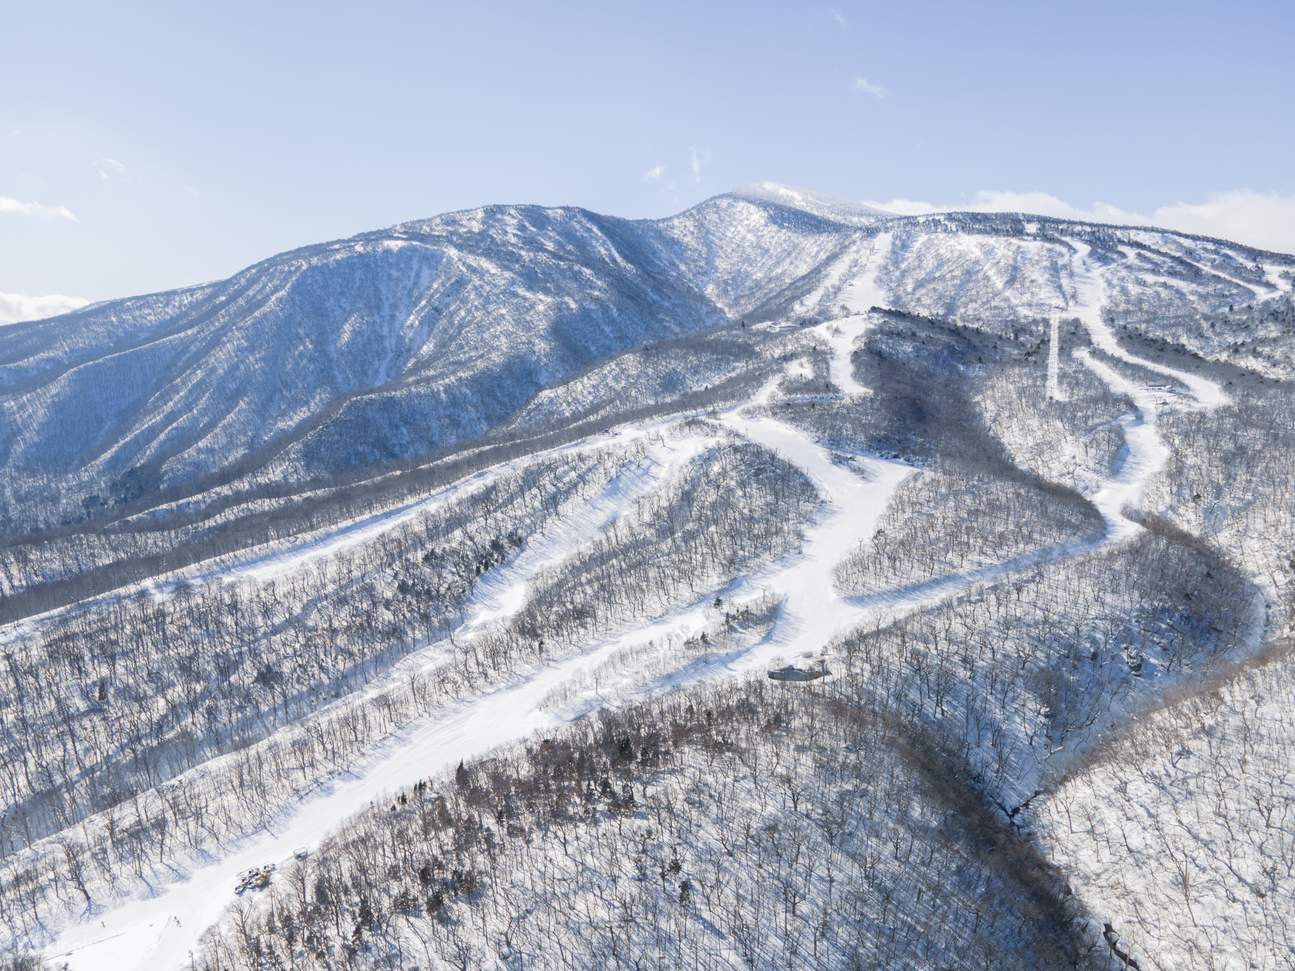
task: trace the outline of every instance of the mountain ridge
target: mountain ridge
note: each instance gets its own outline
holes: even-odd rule
[[[0,482],[0,523],[64,522],[240,468],[265,452],[281,476],[305,482],[432,453],[479,438],[518,412],[535,394],[593,365],[639,346],[750,320],[829,317],[850,281],[871,272],[896,309],[1019,329],[1072,301],[1074,237],[1086,239],[1101,259],[1122,264],[1112,275],[1115,303],[1150,307],[1160,316],[1203,315],[1278,294],[1295,260],[1231,243],[1160,230],[1085,223],[1017,214],[945,213],[899,217],[767,182],[715,196],[670,217],[634,221],[570,206],[496,205],[458,211],[281,252],[220,281],[106,302],[0,331],[0,458],[11,470]],[[874,243],[884,231],[888,248],[873,254]]]

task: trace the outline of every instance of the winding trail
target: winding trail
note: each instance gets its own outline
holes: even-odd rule
[[[336,779],[292,812],[278,829],[251,834],[221,858],[177,876],[175,881],[63,930],[45,955],[78,971],[109,968],[167,971],[186,966],[203,930],[222,919],[240,870],[289,858],[297,847],[316,847],[349,816],[370,806],[376,798],[498,747],[556,727],[572,717],[543,704],[550,693],[625,650],[706,628],[708,595],[627,634],[602,639],[575,656],[534,669],[409,727],[376,748],[353,775]],[[1139,502],[1148,481],[1162,470],[1170,454],[1155,425],[1167,398],[1088,353],[1079,359],[1114,391],[1131,397],[1136,412],[1121,419],[1126,445],[1118,468],[1091,497],[1108,525],[1102,539],[1052,546],[998,565],[940,578],[911,588],[869,598],[844,598],[834,588],[834,567],[873,534],[895,490],[915,470],[900,463],[859,455],[847,465],[799,430],[769,416],[762,407],[776,395],[777,378],[749,403],[717,416],[724,426],[778,454],[810,477],[824,500],[817,518],[805,529],[802,550],[735,584],[738,589],[774,593],[784,604],[772,636],[705,669],[701,681],[755,672],[780,658],[817,651],[839,634],[868,619],[929,604],[1017,572],[1125,540],[1141,529],[1124,511]],[[466,634],[507,617],[522,605],[534,573],[563,558],[630,507],[639,490],[628,486],[600,497],[596,513],[581,526],[555,528],[546,541],[524,553],[485,586],[464,630]],[[1120,361],[1179,381],[1192,393],[1192,407],[1216,408],[1229,400],[1216,383],[1125,353],[1101,315],[1105,287],[1087,246],[1076,242],[1074,311],[1086,326],[1095,348]],[[884,301],[874,278],[878,260],[872,259],[866,276],[852,290],[849,316],[820,326],[831,347],[831,381],[847,396],[868,394],[854,376],[850,357],[869,308]],[[622,699],[640,685],[618,687]],[[873,253],[890,242],[878,236]]]
[[[1230,400],[1219,384],[1206,378],[1138,357],[1126,351],[1121,345],[1102,314],[1106,299],[1106,288],[1102,268],[1094,263],[1090,246],[1082,241],[1070,240],[1077,253],[1072,260],[1075,285],[1075,298],[1072,310],[1085,326],[1093,345],[1103,352],[1118,360],[1179,381],[1188,388],[1199,407],[1209,409],[1229,404]]]
[[[1192,401],[1132,380],[1086,350],[1077,351],[1075,356],[1115,393],[1129,397],[1135,405],[1134,413],[1119,418],[1126,444],[1119,474],[1107,479],[1090,498],[1107,522],[1109,540],[1115,541],[1137,533],[1141,528],[1124,514],[1127,507],[1139,505],[1146,484],[1164,469],[1171,453],[1156,425],[1163,408],[1171,402],[1180,407],[1210,410],[1230,404],[1230,400],[1218,382],[1133,355],[1122,347],[1103,315],[1106,288],[1101,268],[1094,263],[1089,245],[1072,239],[1076,252],[1074,260],[1075,300],[1072,310],[1084,325],[1095,348],[1118,361],[1180,382],[1190,393]]]

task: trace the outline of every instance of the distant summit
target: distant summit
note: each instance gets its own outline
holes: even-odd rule
[[[729,194],[735,197],[760,202],[768,202],[796,209],[846,225],[870,225],[882,219],[892,218],[895,214],[873,207],[824,194],[767,181],[763,181],[738,188]]]

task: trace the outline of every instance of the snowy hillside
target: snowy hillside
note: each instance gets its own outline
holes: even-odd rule
[[[314,482],[436,455],[494,430],[539,391],[633,347],[737,322],[788,314],[833,317],[852,302],[849,286],[864,270],[883,283],[889,306],[922,315],[953,317],[996,328],[1038,328],[1040,318],[1075,305],[1085,276],[1077,244],[1092,247],[1092,264],[1102,267],[1108,305],[1133,327],[1159,336],[1155,321],[1191,322],[1194,349],[1220,356],[1243,333],[1209,324],[1235,307],[1265,300],[1290,287],[1291,261],[1239,247],[1166,233],[1096,227],[1013,216],[955,214],[898,219],[768,183],[707,201],[683,214],[654,222],[628,222],[573,209],[494,207],[443,216],[273,257],[223,282],[171,293],[107,302],[56,319],[6,328],[0,335],[0,452],[6,471],[0,494],[0,520],[10,535],[60,524],[76,527],[234,480]]]
[[[0,332],[0,945],[19,967],[264,969],[297,968],[1282,968],[1290,959],[1289,709],[1295,601],[1295,257],[1175,233],[1012,214],[895,215],[764,182],[660,220],[625,220],[578,210],[506,205],[453,213],[276,256],[216,284],[107,303]]]

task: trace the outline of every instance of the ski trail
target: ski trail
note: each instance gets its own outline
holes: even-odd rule
[[[499,747],[561,724],[557,716],[545,711],[541,703],[552,690],[625,648],[668,635],[691,624],[704,625],[704,608],[700,608],[645,627],[628,636],[604,642],[593,649],[461,703],[382,742],[356,773],[331,780],[321,794],[302,803],[276,830],[262,830],[240,841],[234,850],[176,882],[151,888],[152,896],[130,900],[83,923],[66,928],[46,951],[49,961],[65,962],[72,971],[97,971],[101,969],[161,971],[186,967],[197,952],[201,933],[219,921],[226,908],[237,899],[232,892],[241,872],[271,862],[287,862],[297,847],[317,847],[349,817],[365,809],[385,795]]]
[[[860,610],[913,609],[943,600],[977,586],[997,582],[1013,574],[1081,555],[1133,537],[1143,528],[1128,516],[1126,510],[1139,505],[1148,483],[1163,470],[1172,453],[1155,425],[1163,406],[1181,401],[1179,396],[1133,381],[1084,350],[1074,354],[1114,392],[1132,399],[1136,411],[1119,419],[1125,443],[1117,468],[1087,497],[1102,515],[1106,531],[1099,539],[1070,541],[1020,555],[1006,561],[932,579],[898,589],[850,598],[853,605]],[[1105,288],[1100,271],[1089,264],[1090,247],[1080,241],[1070,240],[1080,253],[1075,270],[1076,298],[1070,309],[1085,325],[1094,344],[1114,358],[1180,381],[1193,394],[1195,408],[1212,409],[1230,401],[1216,382],[1140,358],[1125,351],[1102,316]],[[1058,314],[1051,320],[1052,336],[1048,382],[1050,399],[1055,378],[1053,355],[1057,350]]]
[[[1179,381],[1188,388],[1200,407],[1210,409],[1229,404],[1230,400],[1219,384],[1203,377],[1135,356],[1123,348],[1102,315],[1106,290],[1101,270],[1092,265],[1091,248],[1088,244],[1075,240],[1069,240],[1078,252],[1074,272],[1076,298],[1072,309],[1085,326],[1094,345],[1103,352],[1121,361]]]
[[[862,396],[871,394],[871,389],[860,383],[854,376],[852,359],[855,343],[868,331],[870,323],[867,314],[831,320],[815,328],[817,334],[826,339],[830,346],[829,369],[830,378],[840,391],[848,396]]]
[[[492,570],[481,578],[467,605],[467,619],[455,636],[468,636],[490,625],[506,622],[524,606],[533,582],[538,575],[557,566],[591,544],[600,534],[633,508],[638,501],[655,491],[662,483],[717,441],[711,436],[694,436],[651,447],[642,462],[617,474],[597,496],[587,502],[575,514],[559,516],[547,527],[528,539],[523,550],[501,569]]]
[[[1098,376],[1114,393],[1128,395],[1133,401],[1137,411],[1119,418],[1125,442],[1119,474],[1104,479],[1097,490],[1088,497],[1101,513],[1107,524],[1108,534],[1112,540],[1123,539],[1136,534],[1142,528],[1125,514],[1124,509],[1138,504],[1148,482],[1164,468],[1170,458],[1170,451],[1155,425],[1164,397],[1146,386],[1134,383],[1084,350],[1076,352],[1076,357]]]
[[[893,246],[893,235],[889,232],[881,232],[874,237],[867,262],[863,272],[853,278],[842,290],[840,295],[842,302],[846,309],[856,315],[866,314],[874,307],[886,307],[888,298],[878,281],[881,264],[890,254]]]
[[[1094,551],[1112,541],[1113,533],[1108,529],[1101,537],[1094,540],[1073,540],[1021,554],[1007,560],[910,584],[900,588],[850,597],[849,602],[872,619],[895,618],[923,607],[935,604],[977,587],[991,585],[1020,573]]]
[[[1059,402],[1066,400],[1061,392],[1059,380],[1059,314],[1052,313],[1050,323],[1050,333],[1047,366],[1046,393],[1050,400]]]
[[[298,537],[286,544],[265,544],[200,562],[162,576],[128,584],[93,596],[0,625],[0,645],[18,641],[48,622],[142,595],[160,600],[173,596],[181,585],[203,585],[247,580],[264,581],[294,572],[318,560],[367,541],[396,528],[423,513],[449,503],[535,461],[560,455],[592,451],[616,441],[624,442],[645,437],[665,427],[666,421],[658,420],[537,451],[467,475],[418,498]]]
[[[826,503],[826,511],[806,532],[800,559],[760,581],[763,588],[785,597],[782,615],[771,639],[731,660],[724,668],[733,671],[749,671],[765,665],[780,653],[810,653],[863,619],[863,612],[835,589],[835,567],[861,544],[873,536],[896,488],[916,471],[909,465],[868,456],[855,457],[853,470],[836,461],[831,453],[797,428],[763,415],[753,415],[737,408],[723,417],[724,424],[792,464],[811,479]],[[858,397],[873,393],[854,377],[852,354],[860,329],[835,326],[845,321],[866,323],[866,317],[858,316],[828,323],[823,333],[831,348],[830,377],[844,395]],[[877,284],[878,253],[891,247],[889,232],[877,236],[867,269],[858,282],[846,287],[858,301],[851,306],[867,309],[886,300]]]
[[[779,655],[805,653],[821,647],[863,619],[861,611],[835,591],[834,568],[861,543],[871,538],[897,486],[915,472],[911,467],[896,462],[867,457],[856,459],[866,478],[833,461],[831,454],[797,429],[767,417],[751,417],[736,411],[724,417],[725,425],[796,466],[812,480],[824,498],[826,508],[817,521],[806,530],[800,558],[760,580],[757,585],[784,598],[783,612],[774,637],[725,665],[730,672],[757,670]]]
[[[1253,297],[1253,302],[1259,303],[1280,295],[1284,289],[1270,272],[1266,265],[1260,264],[1263,270],[1268,289],[1233,276],[1213,267],[1210,267],[1191,259],[1180,253],[1175,253],[1175,257],[1194,267],[1207,276],[1212,276],[1226,281],[1238,287],[1249,290]]]
[[[1289,292],[1292,288],[1291,283],[1280,275],[1284,268],[1289,273],[1289,267],[1283,268],[1277,267],[1272,264],[1262,264],[1265,279],[1273,291],[1268,298],[1280,296]]]
[[[879,267],[892,248],[892,233],[884,232],[874,237],[865,269],[842,288],[840,295],[842,304],[848,313],[818,326],[815,331],[827,340],[832,350],[830,361],[830,378],[841,392],[849,396],[869,395],[872,391],[854,378],[852,358],[855,345],[868,329],[870,310],[874,307],[885,307],[888,298],[878,282]]]
[[[1171,451],[1156,427],[1161,410],[1170,401],[1178,402],[1182,399],[1130,379],[1083,349],[1074,355],[1115,393],[1132,399],[1136,412],[1120,418],[1126,444],[1119,474],[1106,480],[1090,498],[1105,518],[1112,541],[1136,534],[1141,528],[1124,513],[1125,508],[1138,505],[1147,483],[1167,465]],[[1089,245],[1070,239],[1077,252],[1072,259],[1076,295],[1073,310],[1085,326],[1094,346],[1114,359],[1178,381],[1191,392],[1192,406],[1207,411],[1231,403],[1219,384],[1204,377],[1135,356],[1124,349],[1103,316],[1106,290],[1101,268],[1094,265]]]
[[[544,450],[470,474],[415,500],[328,529],[303,541],[231,564],[225,563],[184,578],[193,583],[228,582],[244,579],[262,581],[298,570],[312,562],[353,546],[360,545],[413,519],[425,512],[452,502],[511,473],[545,458],[594,450],[618,440],[612,433],[603,433],[593,438]],[[175,589],[173,584],[152,587],[156,595],[164,595]],[[638,438],[648,433],[649,428],[635,429],[631,437]]]
[[[647,642],[705,628],[705,604],[678,611],[625,635],[601,639],[581,653],[504,682],[501,686],[441,710],[434,717],[414,723],[373,747],[354,772],[329,780],[287,815],[277,828],[252,833],[234,842],[230,851],[177,877],[173,882],[148,887],[149,895],[115,904],[89,921],[65,927],[46,951],[51,960],[65,962],[74,971],[106,968],[157,971],[188,966],[202,932],[217,921],[234,900],[233,889],[241,872],[268,862],[289,861],[296,848],[317,846],[342,820],[368,807],[375,798],[540,730],[560,724],[559,717],[543,710],[542,702],[554,689],[623,650]],[[695,436],[652,447],[645,462],[624,472],[566,522],[547,529],[468,602],[467,618],[455,635],[470,636],[506,618],[522,606],[534,576],[571,555],[714,441],[710,436]],[[442,641],[438,641],[403,659],[390,674],[337,703],[352,704],[376,696],[413,668],[426,668],[438,662]]]

